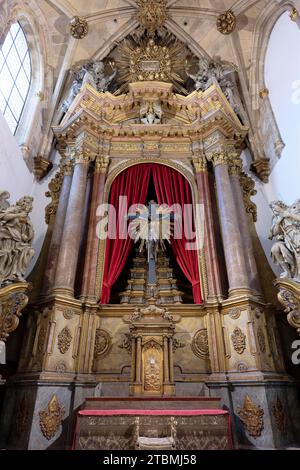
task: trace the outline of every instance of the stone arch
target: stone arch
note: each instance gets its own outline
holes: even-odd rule
[[[124,171],[133,166],[140,164],[150,163],[168,166],[182,174],[188,182],[191,190],[193,205],[198,204],[199,200],[197,186],[193,173],[186,168],[183,164],[167,159],[151,157],[150,159],[144,158],[125,161],[112,170],[109,174],[106,181],[104,193],[104,203],[108,203],[111,186],[116,177]],[[105,240],[100,241],[98,256],[96,280],[96,295],[99,299],[101,296],[103,277],[103,273],[105,256],[106,244]],[[204,302],[207,298],[208,294],[208,282],[207,277],[204,250],[202,249],[198,251],[198,261],[201,289]],[[195,211],[193,216],[196,216]]]

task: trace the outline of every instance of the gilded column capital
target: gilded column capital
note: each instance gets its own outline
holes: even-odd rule
[[[198,153],[200,154],[195,154],[192,158],[192,160],[196,173],[206,172],[207,170],[207,162],[206,158],[204,154]]]
[[[75,165],[80,164],[89,164],[92,160],[93,162],[94,158],[90,151],[86,149],[79,149],[81,150],[76,150],[74,154],[74,161]]]
[[[227,165],[228,163],[228,153],[225,151],[222,151],[218,152],[214,152],[211,156],[210,158],[213,163],[214,167],[218,166],[219,165]]]
[[[103,156],[98,156],[96,157],[95,166],[95,171],[98,173],[106,174],[108,167],[110,163],[110,158],[107,156],[105,156],[101,155]]]
[[[73,171],[74,165],[74,160],[72,159],[67,159],[69,160],[64,160],[61,164],[61,170],[64,176],[71,176]]]
[[[229,174],[232,176],[240,176],[242,172],[243,166],[242,162],[240,158],[236,158],[233,160],[229,161]]]

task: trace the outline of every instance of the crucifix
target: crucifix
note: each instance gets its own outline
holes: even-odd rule
[[[139,252],[147,251],[148,271],[147,279],[150,292],[153,294],[157,280],[156,270],[157,256],[159,249],[165,251],[166,249],[165,241],[171,242],[170,241],[173,228],[174,215],[167,205],[158,205],[155,201],[151,200],[147,206],[141,206],[137,209],[135,214],[129,214],[130,225],[129,226],[129,234],[135,243],[140,243]]]

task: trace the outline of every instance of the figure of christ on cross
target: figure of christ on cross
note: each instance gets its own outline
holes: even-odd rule
[[[148,267],[148,286],[156,286],[157,277],[156,274],[156,270],[157,254],[159,249],[165,251],[166,249],[165,241],[170,242],[174,226],[174,215],[167,205],[158,205],[155,201],[151,200],[148,205],[148,207],[141,205],[138,206],[135,213],[129,213],[128,217],[130,221],[129,229],[128,231],[130,236],[134,241],[136,243],[140,243],[139,251],[142,252],[146,249],[147,253]]]

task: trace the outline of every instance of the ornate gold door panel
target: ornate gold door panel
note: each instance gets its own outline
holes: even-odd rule
[[[142,355],[142,366],[143,388],[144,393],[151,395],[157,394],[158,395],[162,395],[163,391],[163,351],[162,347],[159,343],[154,340],[150,340],[143,346]]]

